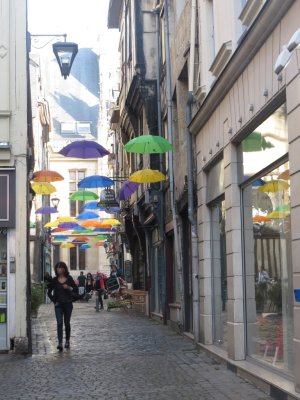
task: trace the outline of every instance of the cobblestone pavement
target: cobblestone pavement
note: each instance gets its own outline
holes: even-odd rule
[[[271,398],[201,352],[197,351],[194,344],[188,339],[177,334],[169,328],[147,318],[134,310],[116,310],[95,312],[93,301],[86,303],[75,303],[72,318],[72,326],[71,349],[59,353],[56,349],[56,324],[52,305],[43,305],[40,309],[38,318],[33,321],[33,340],[34,352],[33,356],[0,355],[0,399],[26,400],[37,399],[56,399],[153,400],[177,399],[184,400],[215,400],[227,399],[236,400],[265,400]]]

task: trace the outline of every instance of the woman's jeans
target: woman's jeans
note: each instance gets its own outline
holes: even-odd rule
[[[65,326],[65,337],[68,342],[70,339],[71,328],[70,321],[73,308],[73,306],[72,302],[68,302],[70,303],[63,303],[56,305],[55,306],[55,312],[57,323],[57,334],[58,342],[62,344],[63,338],[63,323]]]
[[[97,289],[96,296],[96,311],[99,311],[99,302],[100,304],[101,309],[103,309],[103,303],[102,294],[104,294],[104,290],[102,289],[98,290]]]

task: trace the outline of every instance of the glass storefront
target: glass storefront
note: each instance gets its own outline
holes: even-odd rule
[[[245,276],[247,323],[247,352],[249,356],[273,367],[288,372],[292,370],[293,362],[293,294],[291,252],[290,208],[290,195],[289,162],[285,162],[276,164],[276,160],[286,154],[288,146],[287,141],[287,130],[285,105],[283,105],[241,143],[243,157],[244,179],[256,174],[243,189],[244,243]],[[268,170],[267,165],[276,165]],[[268,172],[259,173],[262,168]]]
[[[211,207],[212,250],[212,266],[213,314],[213,340],[215,344],[227,350],[227,277],[226,254],[225,225],[225,201],[221,201]]]
[[[7,349],[7,234],[5,228],[1,228],[0,233],[0,350]]]

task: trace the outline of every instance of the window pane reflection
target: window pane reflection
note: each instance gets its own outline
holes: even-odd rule
[[[246,290],[247,302],[247,320],[248,354],[262,362],[267,363],[277,368],[288,371],[292,369],[293,304],[293,297],[291,257],[290,216],[290,195],[289,164],[285,163],[254,182],[243,190],[245,241]]]

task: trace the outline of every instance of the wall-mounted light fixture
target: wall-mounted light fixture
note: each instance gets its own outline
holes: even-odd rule
[[[60,202],[60,199],[56,197],[52,197],[54,198],[51,198],[51,202],[53,207],[57,209]]]

